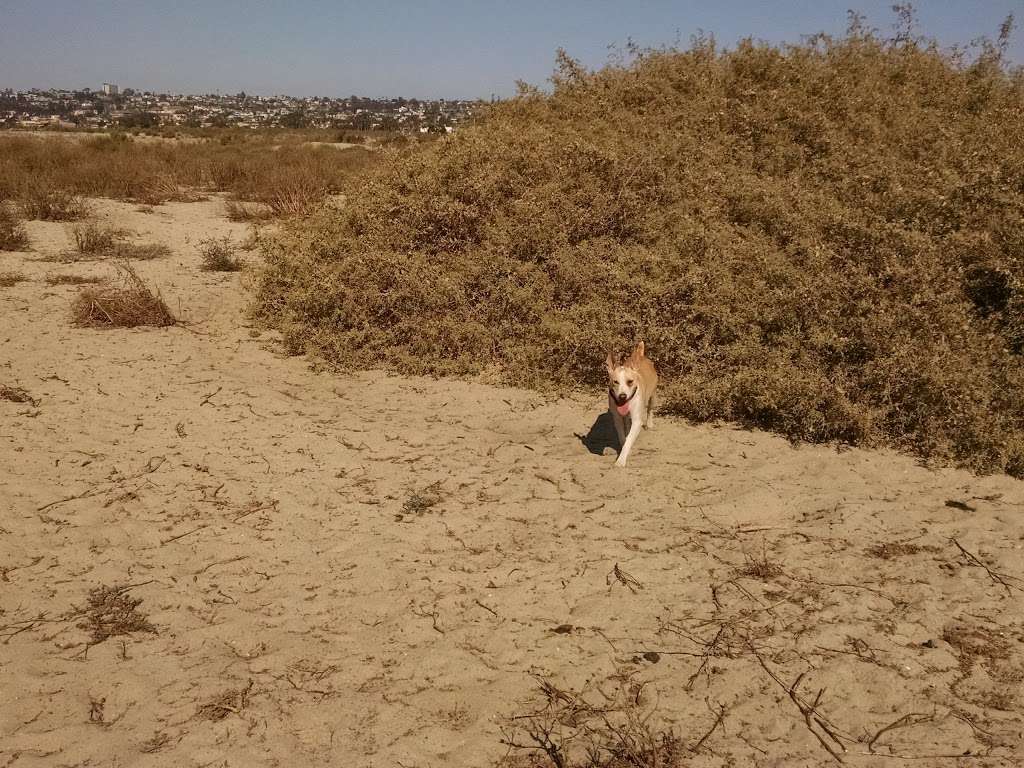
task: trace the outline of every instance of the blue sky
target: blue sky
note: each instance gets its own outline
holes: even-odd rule
[[[888,34],[893,26],[892,0],[741,2],[563,0],[555,3],[532,0],[423,0],[419,2],[315,0],[244,2],[233,0],[72,0],[0,0],[0,87],[99,87],[104,80],[140,89],[192,93],[241,91],[260,94],[404,96],[466,98],[510,95],[518,78],[541,86],[550,74],[558,46],[592,67],[607,61],[609,44],[623,44],[629,37],[641,45],[670,44],[704,30],[729,47],[745,35],[771,41],[797,41],[801,35],[821,31],[840,33],[845,29],[848,7],[863,13],[871,25]],[[1021,31],[1015,35],[1009,53],[1015,62],[1024,63],[1024,0],[923,0],[915,4],[921,31],[947,43],[966,42],[981,35],[994,36],[1005,15],[1015,12]]]

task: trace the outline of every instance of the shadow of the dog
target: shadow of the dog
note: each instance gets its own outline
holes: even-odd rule
[[[605,455],[606,449],[610,448],[617,453],[620,447],[611,414],[607,410],[598,416],[586,435],[573,433],[587,449],[591,453],[595,455]]]

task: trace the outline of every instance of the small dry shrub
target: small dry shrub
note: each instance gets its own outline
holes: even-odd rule
[[[513,385],[601,387],[605,352],[644,339],[662,375],[664,409],[697,420],[725,419],[778,432],[793,439],[891,446],[979,470],[1024,475],[1024,181],[1024,78],[1004,62],[1005,37],[969,55],[911,35],[885,40],[855,18],[846,37],[818,36],[784,47],[745,41],[728,51],[703,38],[685,50],[636,51],[633,60],[590,72],[562,53],[550,95],[529,86],[450,138],[386,150],[341,211],[321,211],[266,241],[255,318],[282,331],[287,346],[346,366],[387,367],[401,372],[474,376],[493,371]]]
[[[115,247],[124,237],[123,231],[94,222],[73,226],[72,233],[76,250],[83,255],[109,254]]]
[[[113,636],[130,634],[134,632],[157,633],[156,629],[139,609],[143,599],[129,597],[128,592],[133,586],[100,586],[90,591],[87,606],[80,611],[84,618],[78,626],[90,632],[92,644],[98,644]]]
[[[119,328],[143,326],[155,326],[160,327],[174,325],[177,321],[158,293],[154,294],[127,262],[117,265],[123,281],[120,286],[107,285],[82,289],[72,304],[72,316],[74,324],[80,327],[103,328]]]
[[[221,239],[209,239],[201,241],[199,245],[202,260],[201,269],[208,271],[232,272],[241,270],[244,266],[244,261],[236,254],[237,246],[229,236]]]
[[[27,281],[28,279],[23,273],[15,271],[2,271],[0,274],[0,287],[11,287],[21,282]]]
[[[32,220],[55,221],[72,221],[84,218],[89,214],[88,206],[80,197],[63,189],[52,189],[39,186],[34,186],[22,193],[20,200],[21,207],[25,217]]]
[[[28,248],[29,241],[28,236],[13,206],[0,201],[0,251],[22,251]]]
[[[683,765],[688,753],[681,741],[672,732],[655,728],[652,708],[649,704],[642,683],[623,677],[616,681],[616,689],[612,696],[563,691],[545,679],[539,682],[539,702],[532,710],[509,718],[503,732],[502,743],[509,748],[508,756],[499,764],[504,768],[676,768]]]

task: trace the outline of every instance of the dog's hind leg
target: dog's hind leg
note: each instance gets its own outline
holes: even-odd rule
[[[645,411],[644,428],[647,429],[652,429],[654,425],[654,419],[655,395],[652,394],[647,402]]]

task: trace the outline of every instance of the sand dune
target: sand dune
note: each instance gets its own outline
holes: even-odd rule
[[[281,355],[273,335],[247,327],[240,278],[201,272],[195,244],[203,237],[246,234],[213,200],[140,212],[126,204],[95,201],[99,217],[173,250],[173,257],[137,265],[188,327],[103,331],[71,328],[67,312],[76,288],[46,286],[48,273],[113,274],[106,263],[58,265],[37,260],[68,245],[63,224],[29,223],[34,253],[0,254],[0,270],[21,269],[31,280],[0,290],[0,384],[26,388],[39,404],[0,401],[0,690],[0,765],[263,766],[487,766],[501,759],[503,719],[536,706],[537,678],[593,694],[617,675],[645,682],[643,705],[692,748],[724,716],[686,765],[829,765],[826,743],[850,765],[1017,765],[1024,762],[1024,483],[922,466],[899,454],[792,445],[772,435],[663,419],[641,438],[626,470],[615,470],[601,391],[557,398],[473,383],[315,370],[308,359]],[[98,639],[87,619],[90,590],[127,587],[106,597],[151,629]]]

